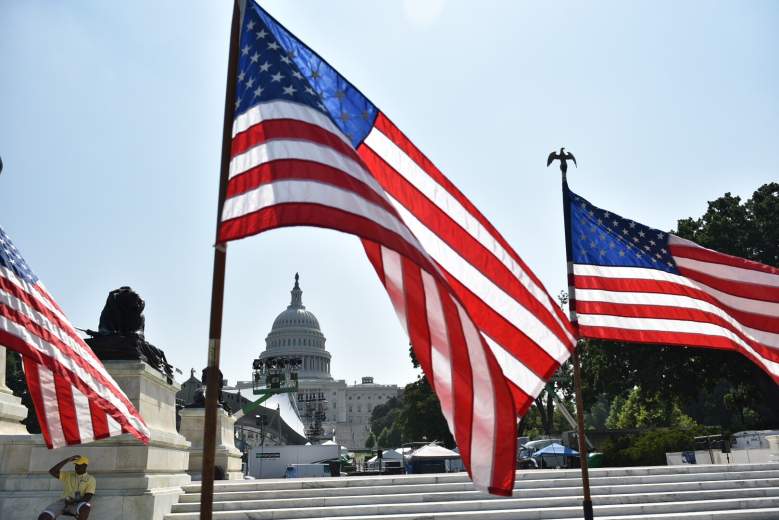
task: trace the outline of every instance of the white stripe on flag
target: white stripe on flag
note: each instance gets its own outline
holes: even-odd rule
[[[431,352],[431,360],[433,375],[434,388],[441,404],[442,411],[448,423],[451,432],[455,432],[453,394],[452,385],[451,352],[446,321],[437,287],[434,278],[424,271],[420,270],[424,289],[428,324],[430,334]]]
[[[479,334],[467,314],[459,303],[455,302],[462,325],[470,361],[473,384],[473,410],[471,446],[471,470],[474,482],[491,482],[493,462],[495,455],[495,408],[493,383],[490,377],[489,367],[480,340]]]
[[[690,297],[670,294],[647,293],[641,292],[624,292],[588,289],[576,289],[576,301],[602,302],[634,306],[646,305],[684,308],[704,311],[718,316],[743,332],[747,337],[768,347],[779,348],[779,334],[763,331],[748,327],[742,324],[725,311],[718,307],[705,301]]]
[[[720,301],[727,306],[740,311],[767,316],[774,318],[779,314],[779,304],[765,301],[756,300],[735,296],[719,291],[704,284],[682,276],[654,269],[626,267],[601,266],[574,264],[574,275],[579,276],[588,276],[630,280],[631,279],[664,281],[703,291]]]
[[[230,179],[260,165],[273,161],[290,160],[308,161],[318,163],[338,170],[348,175],[369,187],[380,197],[385,198],[385,193],[374,177],[367,172],[358,162],[329,146],[313,142],[292,139],[288,140],[274,140],[261,143],[234,157],[230,164]]]
[[[724,280],[729,280],[740,283],[747,283],[775,287],[779,287],[779,275],[748,269],[711,262],[707,262],[679,256],[673,255],[676,264],[694,271],[709,275]]]
[[[94,441],[94,434],[92,426],[91,413],[88,398],[75,387],[71,385],[71,389],[73,396],[73,402],[75,409],[77,422],[81,443],[86,443]]]
[[[114,419],[110,415],[106,415],[107,424],[110,436],[114,436],[119,435],[123,432],[120,424]]]
[[[39,385],[49,433],[53,448],[58,448],[66,445],[65,437],[60,416],[57,394],[52,371],[42,364],[38,364]]]
[[[317,204],[334,208],[363,217],[398,235],[427,258],[427,255],[405,225],[394,215],[385,209],[363,198],[354,192],[323,183],[301,180],[285,180],[269,183],[225,201],[222,216],[223,222],[249,214],[271,206],[288,203]]]
[[[764,358],[733,332],[720,326],[710,323],[678,320],[647,318],[633,318],[605,315],[592,315],[579,313],[579,324],[583,326],[602,327],[663,332],[675,332],[719,336],[731,340],[753,356],[773,374],[779,376],[779,363],[773,362]]]
[[[237,117],[234,121],[232,137],[242,132],[265,121],[283,119],[297,120],[317,126],[333,134],[351,147],[351,142],[345,137],[337,126],[326,116],[322,113],[305,105],[289,101],[279,100],[258,104]]]
[[[482,332],[482,336],[487,343],[506,377],[511,381],[521,390],[529,396],[534,397],[538,395],[545,385],[544,381],[513,355],[507,351],[499,344]]]
[[[380,246],[386,288],[392,302],[396,313],[404,329],[408,335],[408,327],[405,304],[405,296],[403,278],[402,260],[398,253],[383,246]]]

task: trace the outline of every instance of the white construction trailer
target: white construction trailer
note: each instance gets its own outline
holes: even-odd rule
[[[248,457],[248,475],[257,478],[284,478],[287,474],[287,469],[302,465],[308,465],[322,461],[338,460],[340,447],[336,444],[330,445],[299,445],[258,447],[250,451]],[[311,476],[312,468],[299,467],[289,473],[299,476]],[[322,465],[327,466],[326,461]]]

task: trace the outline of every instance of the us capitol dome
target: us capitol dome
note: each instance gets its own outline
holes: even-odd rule
[[[355,384],[349,384],[344,379],[334,380],[330,373],[331,354],[325,348],[326,340],[316,316],[303,305],[300,277],[296,272],[289,305],[274,320],[270,331],[265,338],[265,350],[260,353],[260,359],[279,357],[293,357],[301,359],[302,365],[298,373],[298,394],[291,397],[306,428],[306,434],[312,442],[331,439],[350,448],[362,448],[370,431],[370,418],[373,408],[398,395],[399,390],[396,385],[376,384],[372,377],[349,377]],[[311,409],[313,400],[316,404],[319,416],[316,420]],[[368,344],[366,351],[372,350]]]
[[[320,328],[319,322],[314,314],[306,309],[302,302],[302,291],[299,285],[299,276],[296,272],[294,286],[291,292],[291,301],[287,308],[277,316],[273,323],[271,330],[265,339],[266,349],[260,355],[261,359],[280,356],[301,358],[302,366],[299,375],[300,379],[324,380],[333,381],[330,372],[330,366],[331,354],[325,350],[326,339]]]

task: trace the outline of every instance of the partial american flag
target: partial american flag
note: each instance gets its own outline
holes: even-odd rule
[[[62,311],[27,264],[4,231],[0,227],[0,345],[22,354],[26,380],[45,442],[49,448],[84,443],[123,433],[130,433],[143,442],[148,442],[150,432],[139,414],[90,348],[79,336]]]
[[[516,419],[527,410],[548,379],[569,356],[575,342],[571,325],[535,275],[474,205],[354,86],[253,2],[248,2],[242,18],[230,172],[220,227],[220,241],[230,241],[278,227],[306,225],[335,229],[362,237],[366,252],[387,291],[424,370],[438,395],[444,414],[475,484],[494,493],[511,494],[514,479]]]
[[[568,190],[566,196],[569,213],[569,228],[572,256],[571,261],[576,317],[580,336],[629,342],[654,343],[735,350],[748,357],[779,383],[779,269],[705,248],[683,238],[651,228],[597,207]]]

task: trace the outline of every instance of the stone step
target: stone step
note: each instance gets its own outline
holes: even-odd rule
[[[254,500],[280,498],[299,498],[345,496],[406,494],[411,493],[461,492],[477,492],[469,481],[456,483],[408,484],[400,482],[394,485],[370,486],[312,487],[289,489],[266,489],[261,481],[248,487],[240,483],[229,487],[220,486],[219,489],[230,489],[230,491],[219,491],[214,494],[214,502],[234,500]],[[717,473],[681,474],[591,477],[591,487],[622,485],[648,485],[674,483],[678,484],[703,481],[754,480],[774,479],[779,478],[779,470],[763,470],[726,473]],[[577,478],[562,478],[529,480],[525,479],[517,481],[514,490],[581,488],[581,480]],[[200,502],[199,492],[190,492],[181,497],[180,503]],[[342,482],[350,484],[348,479],[326,479]],[[319,483],[310,482],[309,485],[313,486]]]
[[[454,473],[452,474],[411,475],[329,478],[297,479],[268,479],[245,481],[216,481],[214,492],[248,490],[271,490],[345,487],[361,487],[379,485],[400,485],[454,483],[470,483],[466,473]],[[599,468],[590,470],[590,478],[693,474],[708,473],[728,473],[744,471],[779,470],[779,463],[761,463],[759,464],[722,465],[693,465],[614,468]],[[578,469],[559,470],[540,470],[518,471],[516,477],[517,481],[547,479],[564,479],[577,478],[581,475]],[[199,492],[201,483],[193,483],[184,487],[185,492]]]
[[[581,505],[554,507],[544,506],[533,508],[488,510],[479,506],[489,506],[489,502],[477,501],[472,510],[437,511],[434,504],[428,504],[424,511],[393,511],[377,506],[366,506],[359,509],[351,508],[350,514],[327,514],[316,516],[305,516],[311,520],[497,520],[559,520],[571,518],[581,518]],[[643,520],[654,515],[670,515],[666,518],[683,518],[684,513],[697,513],[696,520],[710,517],[724,520],[731,511],[746,510],[759,510],[754,514],[764,516],[744,516],[740,518],[755,518],[770,519],[779,508],[779,498],[771,497],[739,498],[715,500],[689,500],[653,503],[638,503],[607,505],[595,504],[595,517],[599,519],[608,517],[639,518]],[[304,518],[300,516],[278,516],[278,510],[246,510],[244,511],[224,511],[214,512],[213,518],[223,520],[258,520],[296,518]],[[173,513],[166,515],[165,520],[198,520],[200,513]],[[720,515],[704,515],[712,512],[720,512]]]
[[[382,504],[417,503],[424,502],[453,502],[473,500],[505,500],[505,497],[499,497],[476,491],[456,491],[454,492],[430,492],[374,495],[364,495],[302,498],[294,497],[253,499],[247,496],[235,497],[230,501],[214,501],[214,510],[267,509],[279,509],[291,507],[313,507]],[[779,478],[758,480],[710,481],[640,485],[591,486],[591,493],[596,500],[613,495],[657,494],[679,492],[703,492],[739,490],[760,488],[779,489]],[[515,491],[514,498],[540,498],[581,497],[581,487],[569,487],[560,489],[550,488],[526,489]],[[182,501],[173,507],[173,512],[190,512],[199,510],[199,501]],[[252,495],[247,493],[239,495]]]
[[[344,517],[371,514],[377,515],[388,514],[419,514],[453,512],[512,510],[558,509],[580,505],[582,496],[567,497],[515,498],[500,500],[472,500],[453,502],[432,502],[393,504],[380,503],[345,506],[295,506],[293,500],[283,506],[274,508],[254,503],[244,503],[236,502],[220,504],[220,512],[252,513],[251,518],[266,519],[312,519],[326,517]],[[648,506],[670,502],[682,503],[694,501],[717,502],[750,499],[773,498],[779,506],[779,488],[773,488],[702,491],[669,493],[635,494],[600,496],[592,500],[596,506],[636,505]]]
[[[771,508],[767,509],[750,509],[696,512],[641,515],[639,520],[774,520],[779,518],[779,508]],[[618,516],[601,516],[596,520],[636,520],[640,517],[633,515],[626,516],[620,515]]]

